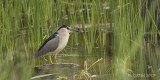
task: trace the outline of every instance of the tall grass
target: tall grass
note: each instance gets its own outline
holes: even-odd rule
[[[143,15],[144,17],[145,15],[144,19],[142,16],[142,6],[146,6],[148,5],[144,3],[146,3],[149,1],[144,2],[142,1],[120,0],[116,2],[119,3],[119,9],[115,8],[113,8],[113,12],[112,12],[114,16],[112,16],[113,18],[113,22],[115,23],[114,28],[114,52],[114,61],[113,66],[115,66],[115,68],[113,72],[114,74],[115,79],[120,79],[124,80],[133,79],[144,79],[142,80],[151,79],[157,79],[159,78],[155,78],[158,76],[157,72],[158,70],[158,66],[150,64],[150,62],[148,65],[148,61],[147,59],[148,57],[145,51],[146,49],[144,37],[146,29],[148,29],[149,26],[145,24],[150,23],[151,18],[152,18],[152,21],[151,22],[154,24],[156,20],[157,19],[153,19],[155,17],[154,15],[156,11],[155,12],[155,7],[156,1],[153,1],[151,6],[152,6],[150,10],[147,8],[146,9],[146,14]],[[154,68],[153,72],[148,72],[148,66],[150,66],[154,67]],[[157,38],[153,37],[149,39],[151,39],[157,44],[156,39]],[[157,59],[153,61],[152,60],[148,60],[152,62],[154,63],[152,64],[156,64],[158,60]],[[151,53],[153,55],[152,58],[156,57],[155,52],[148,52]],[[153,30],[148,31],[151,32],[157,33],[157,29],[155,29]],[[158,27],[156,25],[152,25],[152,28]],[[147,77],[149,76],[147,75],[155,75],[153,76]],[[115,2],[112,2],[113,6]],[[158,34],[152,34],[155,36]]]
[[[73,44],[82,44],[85,50],[85,53],[81,53],[78,55],[83,55],[88,53],[96,56],[100,54],[94,53],[95,49],[94,48],[98,46],[103,50],[110,50],[108,54],[104,53],[101,57],[109,55],[113,61],[111,63],[112,69],[111,73],[115,79],[125,80],[138,78],[143,80],[150,79],[158,79],[157,77],[159,65],[158,64],[158,46],[152,44],[157,44],[157,34],[152,34],[148,39],[150,43],[145,44],[144,38],[146,30],[153,33],[157,33],[157,19],[155,14],[158,4],[156,0],[151,2],[151,7],[147,7],[148,1],[130,0],[85,0],[87,1],[77,0],[74,1],[70,0],[1,0],[0,3],[0,53],[0,63],[1,61],[0,69],[1,73],[0,78],[2,80],[28,80],[33,74],[32,69],[34,66],[32,63],[32,57],[35,52],[44,41],[52,34],[56,31],[59,26],[66,24],[68,24],[74,27],[77,25],[82,25],[82,28],[79,28],[81,32],[77,34],[72,34],[69,43],[70,49],[74,48]],[[155,77],[134,77],[139,74],[155,74]],[[145,14],[142,13],[143,7],[146,7]],[[110,22],[110,26],[108,29],[105,25]],[[85,44],[80,43],[84,38]],[[41,61],[44,61],[45,56],[44,58],[40,58]],[[101,71],[105,70],[106,66],[101,70]],[[90,26],[85,27],[87,23]],[[43,64],[41,62],[36,64]],[[149,65],[152,68],[148,68]],[[79,36],[81,34],[84,36]],[[109,7],[109,9],[105,8]],[[152,24],[149,23],[152,22]]]

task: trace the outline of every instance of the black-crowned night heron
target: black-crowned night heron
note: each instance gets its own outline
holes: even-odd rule
[[[38,50],[35,54],[34,56],[35,58],[46,55],[49,55],[50,62],[53,63],[51,59],[51,54],[54,54],[54,58],[56,61],[56,57],[57,53],[59,53],[63,48],[64,50],[64,48],[67,44],[69,37],[70,34],[69,33],[73,31],[78,32],[78,31],[73,29],[68,25],[62,25],[57,31],[48,38]]]

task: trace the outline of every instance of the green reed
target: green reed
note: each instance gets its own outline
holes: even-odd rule
[[[121,79],[123,80],[134,79],[134,77],[130,77],[127,75],[140,74],[157,74],[159,65],[157,63],[158,45],[154,46],[150,43],[144,44],[144,34],[147,28],[150,32],[157,33],[157,24],[155,16],[155,10],[159,2],[153,1],[150,8],[146,8],[146,14],[142,18],[142,6],[147,7],[147,1],[143,2],[135,0],[99,0],[88,0],[84,1],[80,0],[75,0],[74,2],[71,0],[29,0],[1,0],[0,3],[0,53],[0,60],[1,64],[0,67],[0,71],[3,72],[0,76],[0,79],[5,80],[13,80],[11,79],[20,80],[28,80],[33,74],[31,68],[35,66],[32,60],[32,56],[43,42],[52,34],[56,31],[59,26],[66,24],[70,25],[75,28],[75,24],[76,25],[82,24],[82,28],[80,28],[81,33],[76,33],[71,35],[68,47],[72,50],[76,44],[81,44],[85,49],[85,53],[81,53],[78,55],[83,55],[86,53],[98,56],[100,54],[92,53],[97,45],[102,50],[106,49],[107,51],[111,49],[112,53],[102,54],[106,56],[110,55],[112,60],[111,65],[112,64],[111,72],[110,72],[114,79]],[[152,43],[157,45],[157,34],[153,34],[147,39]],[[102,65],[103,69],[97,69],[100,71],[106,70],[107,66],[103,66]],[[106,23],[110,23],[110,28],[106,28]],[[152,68],[148,69],[148,64],[152,64]],[[137,77],[144,80],[148,77]],[[152,23],[152,27],[148,28],[150,24],[150,20]],[[44,61],[44,56],[39,60]],[[82,43],[78,43],[84,40],[84,46]],[[110,7],[110,9],[103,9],[107,7]],[[87,29],[84,25],[88,24]],[[83,34],[83,36],[79,36],[78,34]],[[94,68],[89,71],[93,72]],[[146,54],[151,56],[148,57],[147,58]],[[158,77],[153,77],[154,80]],[[65,52],[69,55],[70,53]],[[106,57],[100,56],[101,57],[105,58]],[[41,64],[41,62],[37,64]]]
[[[148,55],[145,51],[146,46],[145,45],[144,37],[146,29],[148,29],[149,26],[145,24],[151,23],[149,22],[151,19],[152,18],[154,18],[155,10],[155,2],[153,0],[151,9],[150,11],[147,7],[146,12],[144,19],[142,16],[142,6],[146,6],[148,5],[144,3],[146,2],[136,1],[124,0],[120,0],[116,2],[119,3],[119,8],[113,8],[113,22],[115,23],[114,28],[114,33],[113,31],[114,37],[114,61],[113,66],[115,66],[114,70],[113,71],[115,79],[121,79],[125,80],[132,79],[136,79],[134,78],[146,80],[149,77],[146,77],[146,75],[151,74],[157,75],[157,74],[158,66],[148,64],[146,55]],[[150,65],[155,68],[154,71],[156,72],[148,72],[148,65]],[[157,32],[157,29],[155,29],[156,25],[152,25],[153,30],[152,29],[148,32],[155,33]],[[151,39],[156,43],[157,43],[156,38],[153,37],[149,39]],[[150,52],[155,56],[152,56],[152,58],[156,57],[155,52]],[[154,24],[156,19],[152,19],[152,23],[153,24]],[[156,76],[152,77],[149,78],[153,79],[156,79]],[[153,60],[155,61],[154,64],[156,64],[157,60],[158,59]],[[112,2],[113,6],[115,2]],[[158,34],[152,34],[155,36]],[[147,15],[150,14],[150,17]]]

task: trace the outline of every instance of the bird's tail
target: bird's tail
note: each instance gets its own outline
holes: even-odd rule
[[[40,56],[36,55],[38,54],[38,50],[34,55],[33,57],[36,59]]]

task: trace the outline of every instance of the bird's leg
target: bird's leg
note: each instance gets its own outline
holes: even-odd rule
[[[51,63],[52,65],[53,63],[51,57],[51,55],[49,55],[49,59]]]
[[[54,58],[55,62],[57,62],[56,58],[56,54],[55,53]]]
[[[56,60],[56,55],[54,55],[54,60]]]

